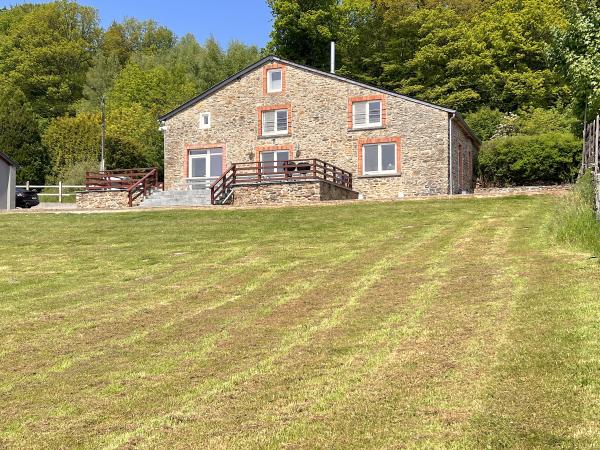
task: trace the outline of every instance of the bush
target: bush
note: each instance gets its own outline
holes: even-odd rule
[[[570,195],[563,199],[558,207],[553,224],[553,231],[560,242],[568,244],[574,247],[591,253],[595,255],[600,255],[600,222],[596,220],[595,211],[595,189],[593,183],[593,178],[591,172],[587,172],[584,176],[579,179],[574,190]]]
[[[579,169],[582,145],[581,140],[574,137],[571,133],[559,132],[555,132],[533,136],[514,136],[499,138],[484,144],[479,155],[479,173],[481,181],[484,185],[506,186],[553,184],[569,183],[575,181]]]
[[[465,115],[465,119],[469,126],[482,141],[486,141],[492,138],[496,133],[499,126],[505,117],[503,113],[498,110],[485,107],[475,112]]]
[[[101,120],[99,114],[89,113],[82,113],[75,117],[61,117],[51,120],[42,137],[42,141],[52,160],[52,173],[56,179],[65,179],[73,168],[81,163],[99,160],[101,140]]]
[[[114,137],[108,137],[106,143],[106,152],[105,156],[106,160],[106,166],[107,170],[129,169],[136,168],[144,168],[149,166],[149,161],[141,151],[137,145],[130,141]]]

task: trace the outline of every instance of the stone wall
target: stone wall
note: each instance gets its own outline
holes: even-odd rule
[[[101,191],[95,192],[81,192],[76,194],[76,203],[78,208],[85,209],[121,209],[129,207],[129,197],[127,192],[119,191]]]
[[[466,193],[473,193],[477,176],[475,172],[475,161],[477,156],[478,148],[460,124],[457,119],[452,121],[452,174],[453,188],[452,192],[455,194]],[[461,168],[462,170],[462,180],[461,177]]]
[[[233,202],[233,206],[252,206],[272,204],[304,204],[325,201],[358,199],[358,193],[349,190],[324,181],[302,181],[304,182],[282,183],[268,183],[262,184],[244,185],[236,187],[234,191]]]
[[[389,95],[384,95],[386,124],[379,128],[355,130],[348,128],[349,99],[382,94],[377,91],[288,65],[285,71],[285,92],[278,94],[264,94],[263,89],[264,70],[258,68],[166,121],[165,140],[165,180],[167,189],[184,189],[188,154],[190,148],[223,147],[225,156],[224,170],[232,163],[255,161],[257,148],[271,146],[291,146],[291,158],[318,158],[354,173],[357,189],[367,198],[397,198],[403,196],[441,194],[448,194],[448,113],[434,107]],[[376,138],[399,139],[400,153],[399,176],[394,178],[359,178],[359,142]],[[258,111],[262,107],[275,105],[290,107],[290,135],[273,137],[260,137]],[[211,129],[201,130],[199,124],[202,112],[211,112]]]

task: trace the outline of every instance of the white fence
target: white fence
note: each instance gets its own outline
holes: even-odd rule
[[[38,195],[42,201],[44,197],[57,197],[59,203],[63,203],[64,198],[73,197],[77,194],[74,192],[66,192],[72,190],[78,190],[83,191],[86,187],[82,185],[67,185],[60,181],[58,185],[33,185],[28,182],[25,185],[17,186],[17,188],[21,188],[28,191],[33,190],[37,191],[42,190]],[[56,193],[50,193],[42,192],[47,190],[56,190]]]

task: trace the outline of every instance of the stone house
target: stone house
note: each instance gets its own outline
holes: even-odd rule
[[[342,170],[351,173],[351,190],[364,199],[395,199],[405,197],[473,192],[474,184],[474,159],[481,144],[457,111],[425,102],[275,57],[270,55],[161,117],[161,129],[164,133],[165,185],[167,190],[176,191],[209,186],[237,163],[254,163],[256,168],[268,164],[270,173],[283,171],[286,161],[316,159],[323,161],[327,172],[332,165],[337,178]],[[269,194],[271,199],[295,189],[289,185],[278,191],[271,186]],[[267,179],[268,184],[278,184],[273,180]]]

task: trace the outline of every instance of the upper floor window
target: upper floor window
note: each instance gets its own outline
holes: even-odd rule
[[[211,127],[211,115],[209,112],[205,112],[200,115],[200,129],[210,129]]]
[[[262,135],[266,136],[271,135],[283,135],[288,134],[289,127],[288,124],[288,109],[279,109],[275,110],[262,111]]]
[[[352,105],[353,128],[358,128],[377,127],[383,125],[382,116],[382,100],[374,100],[372,101],[362,101],[354,102]]]
[[[283,88],[283,74],[282,69],[271,69],[267,71],[267,93],[275,93],[282,92]]]

